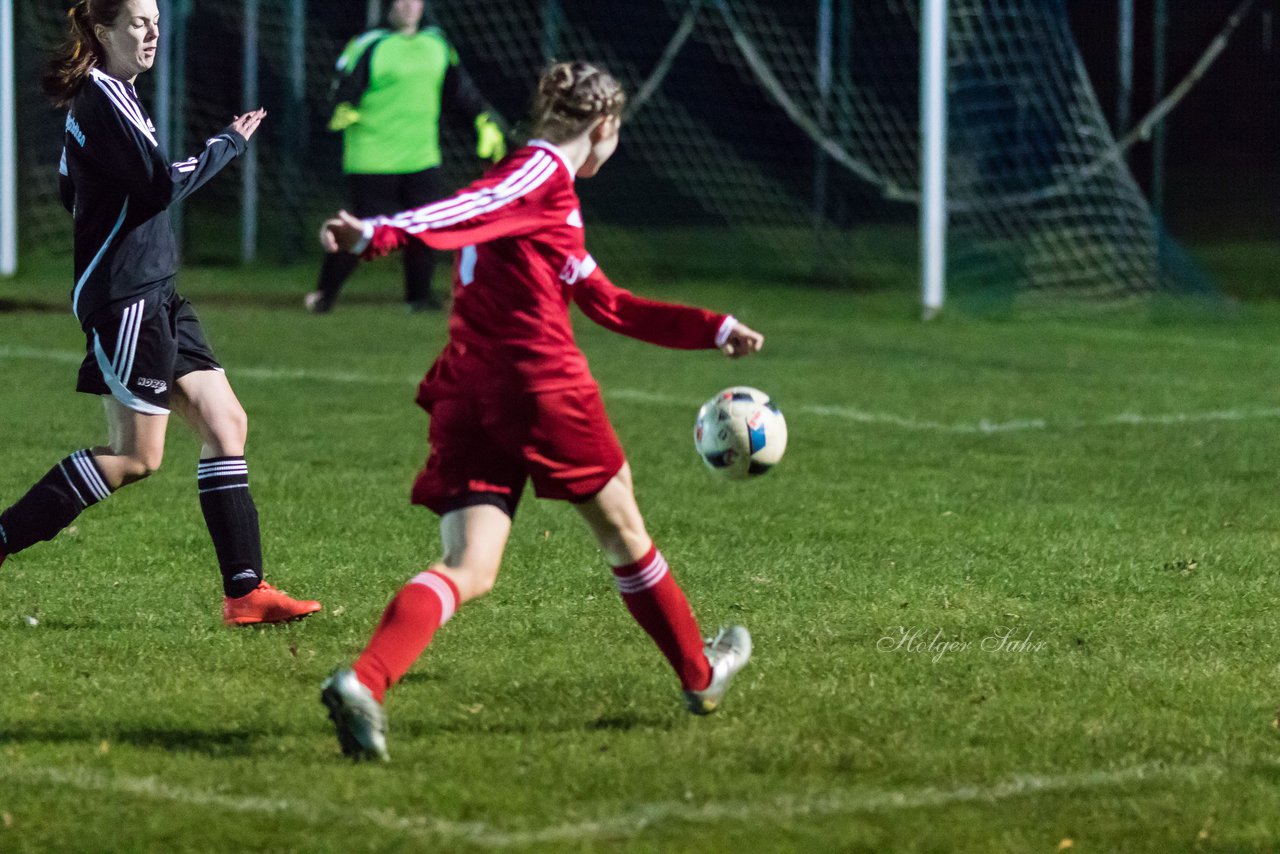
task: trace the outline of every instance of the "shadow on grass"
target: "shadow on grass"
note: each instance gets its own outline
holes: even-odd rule
[[[644,728],[653,727],[666,719],[656,717],[648,718],[634,714],[622,714],[620,715],[603,716],[589,723],[586,728],[591,730],[622,731],[627,731],[638,728]]]
[[[204,731],[188,729],[139,729],[123,731],[115,736],[118,741],[137,747],[147,749],[159,748],[169,751],[196,753],[213,756],[230,755],[248,755],[251,751],[251,747],[257,736],[247,730],[215,731]]]
[[[205,731],[190,729],[133,729],[114,731],[91,725],[75,728],[64,726],[21,725],[0,730],[0,745],[21,745],[27,743],[91,743],[122,744],[145,749],[160,749],[170,752],[192,753],[209,756],[248,755],[258,735],[247,730]]]
[[[538,720],[518,719],[502,714],[481,714],[445,721],[396,722],[396,730],[408,736],[426,738],[443,733],[458,735],[526,735],[560,733],[619,733],[635,731],[670,731],[675,721],[671,715],[623,713],[584,719],[565,715],[549,715]]]
[[[570,679],[557,682],[542,679],[536,692],[510,686],[471,695],[480,702],[473,706],[457,705],[466,715],[433,715],[431,720],[405,720],[392,708],[396,731],[414,736],[429,737],[438,733],[512,735],[619,732],[646,730],[670,731],[682,716],[673,712],[674,706],[658,705],[652,708],[633,708],[630,703],[611,705],[605,692],[584,691],[577,681]],[[439,697],[430,691],[421,694],[421,686],[435,685],[452,694],[446,687],[452,680],[440,672],[420,671],[407,674],[397,686],[397,705],[432,701],[427,696]],[[528,709],[550,709],[544,716],[527,714]],[[402,691],[409,685],[419,686],[410,691]]]
[[[32,300],[10,299],[0,299],[0,314],[34,313],[47,314],[67,314],[70,306],[61,302],[57,303]]]

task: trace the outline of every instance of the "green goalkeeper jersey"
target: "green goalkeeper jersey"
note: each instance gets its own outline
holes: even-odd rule
[[[450,110],[471,121],[485,110],[484,103],[460,67],[458,55],[439,29],[432,27],[407,35],[383,29],[370,30],[350,42],[338,60],[335,99],[341,109],[355,110],[347,115],[355,120],[344,126],[344,172],[351,174],[408,174],[441,165],[439,129],[442,112]]]

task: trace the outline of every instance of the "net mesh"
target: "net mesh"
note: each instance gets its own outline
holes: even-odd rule
[[[914,287],[918,256],[920,11],[918,0],[832,1],[825,25],[817,1],[778,4],[752,0],[670,0],[641,4],[607,4],[578,0],[515,4],[501,0],[432,0],[431,16],[443,27],[486,97],[511,121],[525,114],[533,80],[551,56],[601,61],[632,94],[618,165],[579,186],[595,252],[608,267],[631,264],[674,274],[738,272],[838,280],[868,287]],[[1063,0],[951,0],[949,14],[948,292],[1037,303],[1065,299],[1111,302],[1158,292],[1203,289],[1206,284],[1167,242],[1113,140],[1072,37]],[[338,138],[324,130],[333,62],[348,37],[362,29],[364,9],[312,13],[304,20],[301,99],[290,99],[297,60],[296,26],[287,0],[258,0],[260,93],[272,116],[257,140],[261,255],[288,260],[311,254],[314,226],[345,199]],[[62,9],[37,0],[17,0],[20,71],[21,237],[24,249],[65,251],[70,225],[55,197],[61,118],[39,99],[36,82],[42,50],[57,42],[65,22]],[[241,108],[244,0],[198,0],[190,17],[174,112],[183,118],[168,136],[175,161]],[[187,204],[184,229],[188,259],[234,261],[238,256],[240,180],[220,177]],[[480,173],[468,127],[447,127],[444,140],[448,181],[459,185]],[[157,73],[140,77],[139,89],[155,118]],[[168,0],[161,12],[177,23],[184,0]]]

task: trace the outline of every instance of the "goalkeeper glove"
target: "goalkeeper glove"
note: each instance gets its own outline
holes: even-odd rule
[[[342,131],[354,124],[359,120],[360,114],[352,104],[348,102],[344,102],[337,105],[329,122],[328,127],[329,131]]]
[[[506,156],[506,142],[505,135],[500,127],[487,112],[477,116],[475,122],[477,138],[476,154],[478,158],[498,162]]]

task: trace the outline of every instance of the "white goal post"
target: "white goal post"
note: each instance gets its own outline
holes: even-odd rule
[[[1158,103],[1131,128],[1127,127],[1132,45],[1132,0],[1119,0],[1121,98],[1118,131],[1108,126],[1074,42],[1063,0],[1012,2],[998,15],[979,0],[920,0],[920,258],[922,315],[927,320],[942,311],[948,281],[960,281],[981,289],[983,276],[1017,283],[1011,289],[1032,301],[1057,294],[1124,298],[1156,292],[1202,293],[1209,286],[1196,268],[1184,260],[1160,224],[1160,165],[1155,166],[1155,205],[1143,197],[1126,165],[1125,154],[1136,142],[1160,135],[1165,118],[1210,68],[1257,2],[1240,0],[1191,70],[1171,89],[1156,81]],[[1162,62],[1163,47],[1156,45],[1157,61]]]
[[[920,92],[921,138],[921,178],[920,231],[922,316],[927,321],[941,312],[945,297],[947,202],[946,178],[947,164],[947,26],[948,0],[923,0],[923,18],[921,28],[921,69]]]
[[[17,194],[15,70],[14,53],[14,16],[12,0],[0,0],[0,276],[13,276],[17,268]]]

